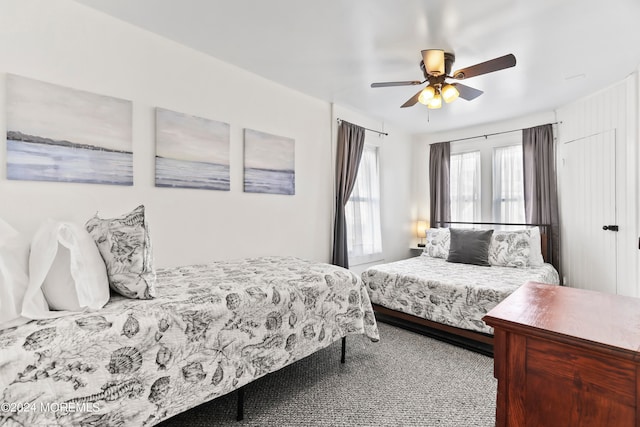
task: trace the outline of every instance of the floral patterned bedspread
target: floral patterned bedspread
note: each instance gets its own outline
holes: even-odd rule
[[[77,314],[52,320],[34,321],[20,327],[0,331],[0,425],[34,426],[38,425],[131,426],[153,425],[180,412],[227,393],[255,379],[311,354],[348,334],[364,334],[374,341],[380,339],[368,294],[359,277],[340,267],[306,261],[291,257],[264,257],[158,270],[158,298],[151,300],[133,300],[116,296],[99,312]]]
[[[362,273],[362,279],[368,289],[372,302],[381,306],[447,325],[489,334],[493,334],[493,329],[485,324],[481,319],[486,313],[527,281],[534,281],[551,284],[559,284],[558,272],[549,264],[537,267],[524,268],[502,267],[496,266],[486,267],[448,262],[444,259],[422,255],[417,257],[396,262],[374,266]]]

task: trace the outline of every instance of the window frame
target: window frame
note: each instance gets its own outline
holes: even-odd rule
[[[506,223],[506,219],[501,218],[502,209],[502,205],[505,201],[510,202],[522,202],[522,206],[521,217],[513,220],[511,223],[525,223],[524,190],[524,176],[522,175],[521,180],[522,185],[521,192],[521,198],[514,198],[504,199],[502,196],[498,202],[497,197],[494,190],[497,188],[495,180],[496,178],[496,151],[516,147],[520,147],[520,163],[521,171],[524,175],[524,170],[522,162],[522,142],[514,144],[496,146],[492,148],[492,221],[498,223]]]
[[[451,182],[452,180],[451,170],[452,158],[454,156],[463,156],[469,154],[478,154],[476,161],[477,169],[475,173],[476,177],[479,178],[477,193],[472,196],[472,204],[473,218],[458,218],[454,217],[453,210],[451,212],[451,221],[458,222],[479,222],[482,217],[482,163],[482,154],[480,150],[477,149],[473,150],[468,150],[450,153],[450,202],[453,206],[453,200],[451,196],[452,190]]]
[[[522,144],[521,136],[521,132],[510,132],[497,135],[483,136],[463,141],[457,141],[451,142],[450,149],[451,155],[480,150],[481,154],[481,207],[480,222],[492,222],[494,217],[493,214],[493,149],[499,147]]]
[[[354,266],[376,262],[384,260],[382,240],[382,228],[381,185],[382,181],[381,176],[381,154],[380,145],[371,143],[365,141],[365,145],[364,150],[372,150],[376,152],[375,161],[376,159],[375,169],[377,172],[377,194],[370,198],[356,195],[354,201],[354,194],[351,195],[345,207],[345,215],[347,223],[347,236],[349,265]],[[372,203],[377,210],[377,229],[374,233],[378,235],[373,237],[374,242],[374,246],[379,242],[379,251],[370,252],[358,254],[354,254],[350,247],[353,240],[351,223],[348,219],[349,204],[353,201],[362,203]],[[363,169],[359,167],[358,174],[354,187],[354,191],[356,190],[358,177]],[[363,156],[361,160],[365,158],[365,153],[363,150]]]

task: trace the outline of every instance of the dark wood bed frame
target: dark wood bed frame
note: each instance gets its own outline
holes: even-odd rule
[[[435,322],[409,314],[390,309],[376,304],[372,304],[377,320],[415,332],[489,356],[493,356],[493,336],[488,334],[463,329]]]
[[[372,304],[377,320],[397,326],[455,345],[489,356],[493,356],[493,335],[483,333],[450,326],[384,307],[377,304]],[[462,225],[485,226],[502,226],[539,227],[541,236],[541,246],[544,262],[550,262],[552,249],[551,242],[551,226],[547,224],[498,223],[482,222],[447,222],[441,221],[436,225]]]

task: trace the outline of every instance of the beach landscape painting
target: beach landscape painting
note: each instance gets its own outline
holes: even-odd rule
[[[226,123],[189,115],[160,108],[156,108],[156,169],[155,186],[160,187],[186,188],[229,191],[230,187],[229,155],[230,151],[230,126]]]
[[[132,106],[130,101],[91,93],[14,75],[8,74],[6,91],[7,113],[7,178],[13,180],[53,181],[121,185],[133,185],[132,126]]]
[[[244,129],[244,191],[251,193],[265,193],[291,195],[295,194],[295,143],[294,139],[274,135],[249,129]]]

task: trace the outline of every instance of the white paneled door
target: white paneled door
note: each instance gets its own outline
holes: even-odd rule
[[[612,130],[564,143],[561,149],[559,177],[561,181],[562,195],[560,203],[562,221],[562,241],[572,243],[563,245],[564,284],[573,287],[612,293],[617,293],[616,276],[617,255],[616,204],[616,130]]]

